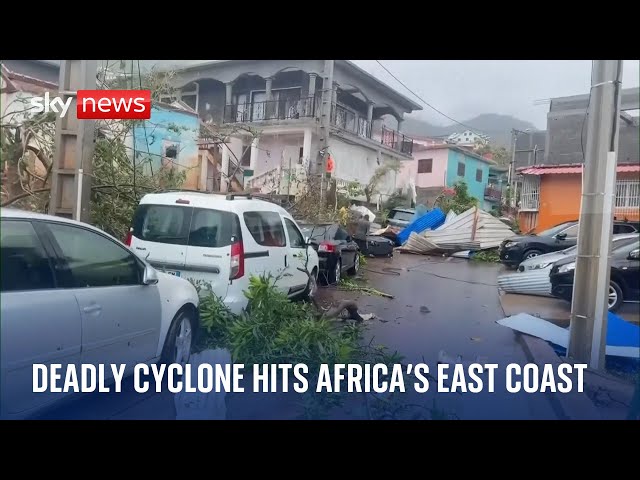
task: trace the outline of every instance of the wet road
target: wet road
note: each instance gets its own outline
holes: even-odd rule
[[[406,363],[426,362],[435,373],[439,350],[454,356],[461,355],[464,361],[499,364],[495,379],[496,393],[437,394],[435,385],[425,394],[407,393],[406,401],[431,405],[435,397],[438,407],[463,419],[556,418],[545,394],[510,394],[505,391],[504,366],[511,363],[527,364],[524,352],[513,331],[494,322],[504,316],[498,294],[496,280],[500,265],[476,263],[461,259],[398,254],[392,259],[368,259],[362,273],[368,279],[365,284],[394,295],[392,299],[352,292],[337,291],[330,287],[319,290],[318,299],[325,304],[337,299],[356,298],[361,313],[375,313],[378,318],[366,322],[366,336],[402,354]],[[139,395],[128,384],[121,394],[104,394],[89,401],[81,400],[50,413],[47,418],[176,418],[173,397],[170,393]],[[290,412],[268,409],[278,402],[255,402],[245,394],[227,395],[228,418],[291,418]]]
[[[477,263],[462,259],[399,254],[389,259],[368,259],[362,271],[368,280],[366,284],[393,295],[392,299],[349,292],[322,290],[318,298],[356,298],[362,313],[374,312],[380,319],[367,322],[369,336],[374,337],[374,343],[381,343],[405,356],[405,363],[426,362],[434,371],[441,349],[454,358],[461,355],[463,361],[500,364],[496,374],[496,392],[458,395],[427,392],[419,400],[430,403],[434,397],[438,403],[449,407],[461,418],[507,419],[512,418],[556,418],[543,394],[510,394],[505,391],[504,366],[510,363],[526,364],[527,360],[521,346],[512,330],[494,323],[505,316],[500,304],[496,280],[501,265]]]

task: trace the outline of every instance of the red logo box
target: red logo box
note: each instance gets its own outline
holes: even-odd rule
[[[151,94],[150,90],[77,90],[77,119],[130,119],[139,120],[150,119],[151,115]]]

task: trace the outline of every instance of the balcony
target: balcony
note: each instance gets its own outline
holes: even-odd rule
[[[242,123],[281,120],[289,120],[303,118],[312,118],[316,116],[317,106],[318,102],[314,96],[298,99],[287,99],[226,105],[224,111],[223,123]]]
[[[410,138],[394,130],[382,126],[381,131],[373,132],[372,126],[366,117],[358,115],[351,110],[339,104],[333,104],[332,123],[337,127],[360,137],[377,141],[384,145],[407,155],[411,155],[413,147],[413,140]]]
[[[502,195],[502,191],[500,188],[490,185],[486,187],[485,188],[484,195],[484,199],[489,201],[496,202],[500,202],[501,200]]]

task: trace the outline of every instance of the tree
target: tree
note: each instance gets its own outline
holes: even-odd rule
[[[367,184],[364,186],[363,190],[367,203],[371,205],[371,200],[374,194],[379,193],[379,188],[381,183],[389,172],[398,172],[400,169],[400,164],[397,160],[392,162],[387,162],[377,168]]]
[[[453,188],[453,194],[446,194],[438,197],[437,206],[447,214],[452,209],[457,215],[471,208],[478,205],[478,199],[470,195],[469,196],[467,184],[463,181],[458,181]]]
[[[490,154],[493,161],[498,165],[503,167],[508,166],[511,160],[511,156],[508,150],[501,146],[493,146],[489,143],[481,142],[476,142],[474,148],[474,152],[482,156]]]

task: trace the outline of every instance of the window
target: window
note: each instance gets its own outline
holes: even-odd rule
[[[640,205],[640,181],[627,179],[618,179],[616,183],[615,212],[616,218],[621,219],[637,216]]]
[[[251,150],[251,144],[244,146],[243,145],[243,149],[241,157],[241,166],[250,166]]]
[[[565,234],[567,238],[577,238],[578,234],[579,228],[578,224],[576,224],[572,226],[561,232],[561,233]]]
[[[35,290],[55,288],[53,273],[50,262],[31,223],[27,221],[21,221],[3,220],[0,231],[1,259],[1,291]]]
[[[637,230],[631,225],[623,224],[614,224],[613,229],[613,234],[618,234],[633,233]]]
[[[465,165],[463,162],[459,162],[458,164],[457,171],[457,175],[463,177],[465,176]]]
[[[306,246],[304,238],[300,232],[295,224],[289,219],[285,218],[284,220],[287,230],[289,236],[290,244],[292,248],[305,248]]]
[[[253,238],[259,245],[273,247],[286,247],[286,240],[281,219],[279,214],[275,212],[245,212],[243,215],[245,223]]]
[[[341,241],[346,240],[349,235],[343,228],[337,228],[337,230],[335,234],[335,240]]]
[[[476,181],[481,182],[482,182],[482,180],[483,174],[482,169],[477,169],[476,172]]]
[[[179,152],[179,142],[165,140],[163,141],[162,156],[162,166],[171,166],[175,163],[178,158]]]
[[[537,211],[539,207],[539,188],[540,182],[539,176],[535,175],[524,175],[522,183],[522,187],[520,195],[520,209],[522,210]]]
[[[427,159],[422,159],[418,160],[418,172],[416,173],[432,173],[432,165],[433,161],[432,157]]]
[[[219,248],[231,245],[231,239],[239,230],[237,215],[232,213],[218,210],[186,207],[181,206],[144,204],[139,206],[134,216],[133,227],[133,235],[141,240],[160,243],[215,248]]]
[[[66,260],[71,276],[68,286],[76,288],[134,285],[141,284],[141,268],[135,256],[132,252],[97,233],[79,227],[50,223],[48,227]]]

